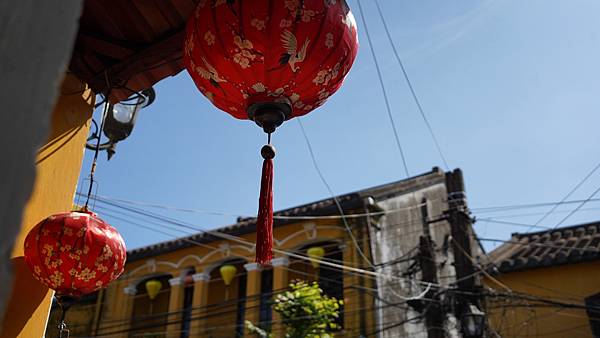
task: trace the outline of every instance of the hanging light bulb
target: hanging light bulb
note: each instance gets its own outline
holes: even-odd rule
[[[102,130],[98,130],[99,129],[95,121],[91,120],[97,130],[88,138],[86,148],[92,150],[106,150],[108,155],[109,161],[114,154],[117,143],[127,138],[132,133],[139,111],[153,103],[155,99],[155,92],[151,87],[139,93],[135,93],[130,97],[118,103],[109,103],[108,110],[102,124],[103,126]],[[99,141],[101,131],[109,140],[101,145]]]
[[[311,263],[314,269],[318,269],[321,261],[325,254],[325,250],[323,247],[317,246],[313,246],[315,247],[310,247],[306,252],[309,258],[311,258]]]
[[[230,285],[237,272],[237,268],[233,265],[229,264],[227,264],[220,267],[220,274],[223,280],[225,285],[228,286]]]
[[[162,287],[162,283],[158,280],[150,280],[145,283],[145,287],[149,298],[153,300],[156,298]]]

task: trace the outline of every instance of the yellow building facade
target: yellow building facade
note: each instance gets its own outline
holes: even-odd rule
[[[600,222],[527,234],[514,234],[511,240],[489,253],[496,270],[495,280],[485,279],[486,285],[500,292],[522,294],[526,296],[492,298],[488,300],[489,321],[492,328],[502,337],[597,337],[600,333]],[[565,304],[574,305],[570,307]]]
[[[46,326],[53,292],[35,280],[26,266],[23,255],[23,242],[30,229],[42,220],[53,214],[72,210],[74,197],[80,171],[94,103],[94,94],[87,86],[68,73],[63,80],[60,94],[51,117],[51,129],[46,142],[38,150],[36,162],[36,179],[33,191],[25,208],[20,233],[14,244],[11,258],[15,277],[10,298],[1,329],[0,337],[7,338],[19,337],[28,338],[42,336]]]
[[[235,236],[240,239],[225,240],[206,234],[200,234],[129,251],[125,273],[106,289],[76,305],[68,312],[66,318],[73,335],[119,337],[229,337],[250,336],[245,328],[244,321],[248,320],[274,333],[275,337],[284,337],[284,328],[276,313],[270,309],[273,296],[287,288],[293,280],[316,281],[327,295],[344,300],[343,313],[339,322],[343,328],[335,334],[339,337],[355,337],[373,328],[375,315],[374,280],[344,272],[340,269],[321,265],[315,269],[310,261],[294,258],[294,254],[307,255],[306,249],[317,246],[325,250],[323,260],[356,267],[363,267],[367,264],[360,259],[346,229],[340,219],[302,221],[277,221],[274,230],[274,246],[276,253],[269,267],[262,267],[254,262],[254,247],[239,241],[255,242],[254,220],[246,220],[218,231]],[[335,207],[332,199],[278,213],[278,215],[301,214],[303,209],[312,214],[323,206],[334,213]],[[349,221],[354,233],[366,253],[370,252],[367,231],[362,221]],[[225,265],[233,265],[237,271],[230,285],[225,285],[219,269]],[[45,336],[56,337],[55,327],[58,312],[54,310]],[[155,296],[150,297],[146,284],[149,280],[162,286]],[[356,203],[356,197],[340,197],[348,203]],[[280,250],[293,255],[279,254]]]

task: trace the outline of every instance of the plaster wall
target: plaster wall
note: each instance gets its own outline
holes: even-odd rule
[[[534,302],[518,301],[509,302],[503,301],[488,301],[488,308],[491,314],[490,319],[490,326],[503,337],[519,337],[528,336],[556,338],[561,337],[583,338],[592,336],[589,319],[585,310],[577,309],[567,309],[554,306],[542,307],[530,305]],[[545,298],[550,298],[567,303],[585,304],[583,299],[594,294],[600,293],[600,261],[585,263],[573,264],[506,273],[496,278],[514,291]],[[484,282],[487,286],[504,291],[494,282],[486,278]]]
[[[66,75],[60,91],[68,94],[60,95],[53,112],[51,122],[51,132],[43,146],[39,148],[36,157],[36,179],[32,194],[28,201],[23,214],[21,229],[12,248],[11,261],[15,274],[15,282],[12,288],[2,330],[1,337],[41,337],[44,332],[51,302],[52,292],[35,280],[25,264],[23,256],[23,241],[29,231],[39,222],[52,214],[72,210],[75,191],[79,175],[95,96],[87,86],[71,75]]]
[[[0,230],[0,285],[7,286],[0,289],[0,318],[3,318],[3,312],[9,298],[14,275],[21,272],[12,269],[10,258],[15,238],[19,232],[23,210],[32,190],[35,177],[35,152],[47,136],[50,116],[71,52],[78,24],[82,1],[78,0],[50,1],[21,0],[17,1],[0,1],[0,71],[0,104],[2,108],[0,115],[0,151],[3,160],[0,169],[0,216],[2,223]]]

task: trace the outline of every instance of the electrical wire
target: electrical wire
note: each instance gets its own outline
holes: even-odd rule
[[[406,70],[403,62],[399,55],[399,53],[394,42],[378,1],[379,0],[374,0],[380,18],[383,24],[384,29],[388,40],[392,48],[395,57],[401,69],[410,91],[413,98],[417,106],[419,112],[430,134],[441,159],[447,171],[450,171],[450,168],[442,150],[439,142],[427,117],[425,113],[421,103],[415,91],[411,81]]]
[[[495,220],[485,218],[487,219],[478,219],[479,221],[483,220],[502,224],[506,224],[525,227],[530,227],[532,224],[527,224]],[[403,222],[395,224],[390,224],[390,227],[403,228],[406,226],[423,223],[420,221],[411,221],[409,222]],[[523,245],[522,243],[508,240],[495,239],[480,237],[477,240],[509,243]],[[169,224],[162,223],[158,223],[152,219],[149,220],[145,219],[139,219],[147,222],[152,223],[171,230],[180,231],[180,229],[169,226]],[[414,233],[420,233],[422,230],[416,230],[414,231],[404,232],[400,234],[391,234],[382,238],[390,239],[399,236],[407,236]],[[177,235],[158,230],[154,231],[170,237],[177,237]],[[549,246],[553,248],[570,249],[579,249],[577,248]],[[137,226],[144,228],[147,230],[154,230],[138,223]],[[120,218],[118,219],[125,222],[130,222],[132,220]],[[180,238],[178,239],[193,244],[186,238]],[[134,215],[126,215],[129,217],[138,219],[139,217]],[[101,203],[106,202],[102,199],[97,199],[97,201]],[[98,207],[102,210],[112,211],[109,209],[105,209],[101,206]],[[544,246],[544,245],[536,242],[535,246]],[[119,210],[115,210],[111,212],[124,213]],[[189,235],[195,235],[196,232],[192,233],[185,233]],[[203,243],[195,243],[199,244],[203,247]],[[343,262],[343,264],[349,264],[349,262]],[[445,224],[443,223],[431,223],[434,224]],[[544,227],[539,227],[543,229],[548,229]],[[409,208],[400,208],[404,210]]]
[[[478,213],[482,213],[497,212],[511,210],[532,208],[536,208],[557,205],[575,204],[580,203],[587,200],[570,200],[572,201],[558,202],[535,203],[525,204],[508,205],[500,206],[483,207],[473,208],[469,209]],[[596,199],[591,199],[586,202],[599,202],[600,198]]]
[[[187,319],[183,319],[168,320],[163,323],[154,323],[140,327],[136,327],[106,332],[100,332],[95,336],[107,336],[136,331],[136,330],[167,326],[176,324],[180,324]],[[378,307],[376,306],[360,308],[344,312],[345,315],[356,313],[363,313],[366,311],[373,311],[380,308],[386,308],[394,305],[385,305]],[[190,322],[203,319],[208,319],[212,317],[219,316],[229,313],[227,312],[215,313],[211,313],[204,316],[192,316],[189,320]],[[226,325],[207,327],[203,328],[204,332],[216,329],[234,328],[239,326],[237,324],[230,324]],[[295,320],[301,320],[313,317],[317,315],[310,315],[297,317]],[[173,314],[168,313],[162,316],[168,317]],[[281,322],[275,321],[271,321],[271,324],[276,324]],[[252,309],[257,307],[249,307],[245,309]],[[129,325],[129,322],[122,325],[121,326]],[[239,300],[235,300],[237,304]],[[130,318],[125,320],[131,320]]]
[[[566,305],[563,303],[559,303],[561,304],[557,303],[552,303],[555,305],[565,306],[569,306],[570,305]],[[511,297],[515,297],[514,294],[511,294]],[[305,261],[304,264],[307,264]],[[539,298],[536,298],[537,301]]]
[[[561,203],[565,201],[576,191],[599,169],[600,169],[600,163],[598,163],[590,172],[567,193],[559,203]],[[557,204],[552,208],[539,219],[534,224],[534,225],[538,225],[556,210],[560,204]],[[559,223],[559,225],[561,224],[563,223]]]
[[[138,206],[148,207],[172,211],[176,211],[199,214],[209,214],[223,216],[229,216],[241,218],[255,219],[255,216],[233,213],[185,208],[167,205],[137,201],[100,195],[93,195],[92,198],[98,200],[103,200],[128,204]],[[316,220],[339,219],[344,219],[363,218],[376,216],[380,216],[418,208],[427,204],[425,203],[416,204],[418,205],[392,209],[384,211],[377,211],[364,213],[337,215],[312,215],[292,216],[278,215],[275,212],[274,219],[285,220]],[[429,200],[431,201],[442,201],[442,199]],[[86,196],[80,193],[76,193],[79,195]]]
[[[583,201],[574,209],[553,227],[555,229],[561,225],[568,219],[576,213],[597,194],[600,192],[600,187],[598,187],[587,199]]]
[[[209,231],[189,225],[184,222],[172,219],[152,213],[147,213],[145,216],[163,221],[176,226],[210,235],[219,238],[232,241],[247,246],[254,247],[254,243],[246,240],[239,237],[216,231]],[[379,272],[362,269],[326,261],[320,261],[321,265],[342,269],[348,272],[352,272],[371,277],[369,278],[385,277],[389,279],[410,280],[403,277],[386,275]],[[316,259],[300,254],[292,253],[294,252],[274,248],[274,252],[294,258],[311,262]],[[144,212],[130,207],[121,206],[109,202],[105,202],[114,206],[123,208],[132,212],[144,215]],[[422,282],[423,285],[427,286],[431,284],[431,283]],[[438,287],[441,285],[433,285]]]
[[[486,241],[498,241],[516,244],[520,245],[524,245],[523,243],[512,241],[499,240],[493,239],[483,238],[479,238],[479,240]],[[546,244],[534,243],[533,243],[529,245],[542,246],[544,246],[557,248],[565,250],[570,248],[555,246]],[[367,276],[370,278],[377,278],[374,276]],[[573,248],[571,249],[576,249],[580,250],[577,248]],[[411,280],[409,279],[403,279],[406,280]]]
[[[209,214],[223,216],[227,216],[251,219],[256,218],[248,214],[238,213],[230,213],[219,211],[213,211],[179,207],[155,203],[138,201],[101,195],[92,195],[91,199],[109,201],[144,207],[198,214]],[[365,218],[373,216],[382,216],[419,208],[427,204],[425,203],[420,203],[413,206],[404,207],[372,212],[340,215],[310,215],[294,216],[274,215],[274,219],[285,220],[316,220]],[[495,206],[469,209],[477,215],[482,214],[504,212],[513,210],[535,208],[550,206],[557,206],[581,203],[587,200],[573,200],[567,201],[542,203],[500,206]],[[540,215],[544,212],[538,213],[520,214],[498,215],[477,219],[480,220],[489,220],[499,218]],[[521,226],[531,227],[536,225],[520,223]],[[444,199],[435,199],[428,202],[433,202],[437,201],[444,202]],[[600,199],[592,199],[587,202],[598,202]],[[551,227],[537,226],[540,228],[551,229]],[[85,194],[77,193],[78,196],[85,197]],[[585,210],[597,210],[595,209],[580,209],[580,211]],[[568,211],[558,211],[561,212],[570,212]]]
[[[486,218],[478,218],[479,221],[484,220],[493,219],[519,218],[533,216],[538,216],[546,214],[548,212],[530,212],[532,213],[504,214],[496,215]],[[583,208],[578,211],[580,212],[585,211],[600,211],[600,208]],[[557,210],[559,211],[554,211],[554,213],[567,213],[572,210]],[[550,229],[553,227],[545,226],[541,226],[533,224],[536,227]]]
[[[317,160],[306,132],[300,118],[297,118],[298,124],[301,130],[311,157],[313,165],[317,172],[321,180],[329,192],[337,207],[341,217],[344,226],[355,247],[362,258],[373,269],[374,265],[369,258],[365,255],[357,241],[347,221],[342,207],[337,197],[328,183],[319,167]]]
[[[487,222],[500,224],[509,225],[520,227],[524,227],[528,228],[527,232],[528,231],[534,228],[545,230],[549,230],[553,229],[553,228],[545,226],[534,225],[523,223],[508,221],[504,221],[493,218],[482,218],[480,219],[475,219],[478,221],[485,221]]]
[[[525,245],[519,242],[502,240],[485,238],[479,238],[475,237],[479,240],[484,241],[496,241],[515,244],[520,245]],[[551,247],[560,249],[564,250],[570,248],[538,243],[530,243],[530,245]],[[183,226],[177,222],[170,221],[172,220],[157,218],[169,224],[173,224],[179,227]],[[297,256],[294,258],[302,257],[306,257],[299,259],[311,260],[308,257],[291,253],[293,255],[289,255],[292,257]],[[370,271],[367,275],[371,278],[377,278],[377,274]],[[192,230],[197,231],[203,231],[203,230],[193,227],[186,226],[187,229],[191,228]],[[344,265],[337,265],[334,263],[327,262],[323,262],[325,265],[330,264],[334,264],[338,268]],[[146,217],[156,218],[155,214],[150,214]],[[135,210],[129,210],[135,213],[140,213],[140,211],[133,209]],[[248,242],[244,241],[244,245],[252,245]],[[571,248],[574,249],[586,251],[586,249]],[[361,274],[360,269],[357,269],[360,271],[351,271]],[[121,208],[130,209],[129,207],[125,207],[121,206]],[[423,283],[426,287],[429,284]],[[281,251],[281,252],[285,254],[285,251]],[[213,234],[210,231],[209,234]],[[230,239],[228,237],[224,239]],[[597,252],[593,250],[589,251]],[[141,214],[144,215],[143,211]],[[190,241],[193,243],[194,241]],[[173,236],[172,234],[169,235]]]
[[[112,214],[112,212],[119,213],[128,217],[135,217],[119,211],[106,208],[102,206],[98,206],[97,209],[104,210],[103,214],[110,217],[132,225],[168,236],[169,238],[176,237],[176,240],[181,240],[193,245],[197,245],[208,249],[212,251],[214,250],[218,250],[218,248],[184,237],[166,232],[138,223],[132,221]],[[150,220],[149,222],[156,225],[175,231],[182,232],[180,228],[175,228],[166,224],[161,223]],[[322,260],[354,266],[354,263],[341,260],[336,260],[323,257]],[[322,247],[326,249],[329,247],[340,247],[336,242]],[[197,234],[197,232],[183,232],[186,235],[193,236]],[[291,250],[292,252],[301,253],[305,253],[298,250]],[[244,258],[251,258],[250,255]],[[144,219],[140,219],[143,221],[148,222]],[[330,255],[332,252],[328,252]]]
[[[377,74],[382,91],[387,113],[392,127],[395,139],[404,168],[407,179],[410,175],[405,156],[400,140],[397,129],[391,109],[391,107],[383,79],[382,73],[376,55],[372,41],[370,35],[360,0],[357,0],[360,15],[362,20],[370,51],[376,68]]]
[[[389,227],[393,228],[402,227],[410,225],[421,224],[422,220],[416,221],[410,221],[398,223],[389,224]],[[113,210],[103,206],[99,206],[99,210],[105,210],[111,212],[115,212],[122,215],[124,214],[135,219],[141,219],[134,215],[130,215],[126,214],[122,211],[118,210]],[[400,235],[405,236],[415,233],[421,233],[422,231],[421,229],[412,231],[404,232]],[[101,204],[106,203],[110,202],[104,198],[100,198],[96,197],[95,200]],[[398,234],[392,234],[389,236],[377,237],[381,239],[394,237],[394,238],[398,237]],[[407,210],[414,209],[414,207],[408,207],[404,208],[399,208],[394,210]],[[151,221],[153,224],[162,225],[162,224]],[[119,219],[122,221],[127,221],[129,220]],[[435,217],[440,217],[443,215],[439,215]],[[440,224],[439,222],[437,223],[431,223],[434,224]],[[117,198],[113,200],[119,201]],[[354,244],[357,242],[353,241],[352,243]],[[115,205],[112,202],[111,205]],[[110,216],[109,214],[106,215]]]

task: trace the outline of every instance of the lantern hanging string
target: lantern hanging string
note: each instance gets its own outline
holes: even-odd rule
[[[102,135],[102,133],[105,121],[110,105],[109,96],[110,98],[110,83],[108,77],[108,75],[105,71],[105,78],[107,85],[107,91],[105,95],[104,106],[101,118],[101,122],[100,127],[98,131],[98,135],[92,163],[90,173],[90,180],[87,194],[85,204],[83,209],[86,210],[88,209],[89,202],[93,187],[94,181],[94,175],[95,173]]]
[[[71,297],[67,296],[57,296],[57,300],[61,313],[58,326],[59,334],[59,338],[69,338],[70,334],[70,330],[68,328],[65,320],[66,314],[69,309],[75,300]]]

